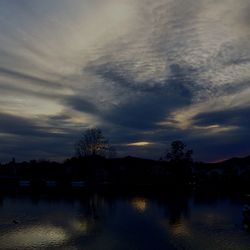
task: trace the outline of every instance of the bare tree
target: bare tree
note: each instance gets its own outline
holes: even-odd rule
[[[102,156],[109,157],[112,150],[112,152],[114,152],[114,148],[110,145],[108,141],[103,135],[101,130],[96,128],[90,128],[92,129],[87,129],[76,144],[75,143],[75,148],[76,154],[78,157],[93,156]]]

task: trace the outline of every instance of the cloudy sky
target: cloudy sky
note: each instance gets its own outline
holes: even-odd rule
[[[81,132],[90,127],[99,127],[116,147],[119,155],[131,155],[150,158],[159,158],[172,140],[181,139],[194,150],[195,160],[216,161],[230,157],[250,154],[249,134],[250,130],[250,0],[81,0],[0,0],[0,162],[8,161],[15,156],[17,160],[25,160],[35,158],[62,159],[74,155],[74,144]]]

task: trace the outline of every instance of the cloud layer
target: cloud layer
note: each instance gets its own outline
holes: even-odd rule
[[[250,4],[248,0],[224,0],[220,1],[210,0],[109,0],[105,1],[97,0],[51,0],[0,0],[0,138],[0,160],[5,161],[15,156],[20,160],[34,158],[62,159],[73,154],[73,145],[80,132],[89,127],[95,126],[102,128],[105,134],[116,146],[121,155],[131,154],[151,158],[159,157],[171,140],[182,139],[194,149],[196,158],[200,160],[216,160],[235,155],[250,154],[250,149],[247,140],[250,131],[248,115],[250,107]],[[148,142],[145,146],[135,147],[141,142]]]

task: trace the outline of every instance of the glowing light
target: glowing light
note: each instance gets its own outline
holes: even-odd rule
[[[145,211],[148,207],[148,200],[144,198],[134,198],[131,203],[133,207],[134,208],[140,213],[146,212]]]
[[[145,141],[141,141],[141,142],[130,143],[126,145],[129,146],[142,147],[152,145],[153,143]]]
[[[52,244],[58,244],[63,242],[67,240],[68,238],[67,234],[66,233],[62,228],[50,225],[45,225],[47,226],[38,226],[25,228],[19,231],[15,231],[10,233],[9,232],[2,236],[0,239],[1,244],[0,247],[7,248],[23,249],[30,246],[30,245],[38,247],[44,246],[42,247],[48,246]]]

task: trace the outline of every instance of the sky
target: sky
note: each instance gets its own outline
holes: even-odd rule
[[[217,161],[236,156],[250,155],[249,134],[250,130],[250,0],[81,0],[0,0],[0,162],[10,161],[14,156],[18,161],[33,159],[46,159],[61,160],[74,155],[74,144],[87,128],[98,127],[115,147],[119,156],[129,155],[157,159],[162,156],[172,140],[182,140],[194,151],[194,159],[205,161]]]

